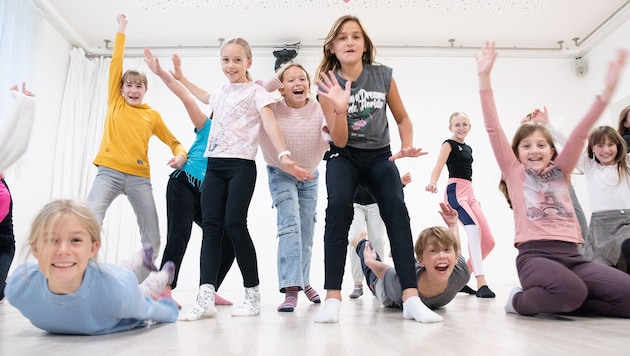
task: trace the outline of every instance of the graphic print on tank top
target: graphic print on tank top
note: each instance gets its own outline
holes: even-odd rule
[[[383,109],[386,104],[386,93],[375,91],[367,91],[362,89],[350,97],[348,111],[349,136],[355,140],[362,141],[367,141],[371,132],[370,128],[373,118],[373,114],[376,109]]]

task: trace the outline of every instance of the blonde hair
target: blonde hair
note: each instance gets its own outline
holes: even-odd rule
[[[419,235],[414,245],[414,251],[418,260],[422,257],[425,250],[429,245],[436,247],[441,247],[445,248],[452,247],[458,256],[460,253],[460,244],[456,236],[447,228],[438,226],[425,228]]]
[[[626,158],[627,152],[626,143],[619,133],[609,126],[599,126],[592,131],[589,136],[588,139],[587,151],[588,157],[600,163],[593,151],[593,146],[604,143],[607,138],[616,145],[617,151],[614,162],[617,165],[619,180],[630,177],[630,169],[628,166]]]
[[[454,113],[450,115],[449,120],[449,126],[452,125],[452,121],[454,117],[460,116],[466,118],[470,123],[470,120],[467,114],[463,112],[454,112]]]
[[[76,200],[64,199],[58,199],[52,201],[44,206],[39,212],[31,224],[31,229],[28,239],[28,245],[29,247],[41,238],[45,236],[51,236],[56,225],[62,220],[70,216],[74,216],[88,233],[92,243],[98,242],[100,246],[101,238],[101,224],[89,207],[85,204]],[[93,259],[96,260],[96,255]]]
[[[250,44],[244,39],[239,37],[235,37],[225,41],[221,47],[221,53],[226,46],[232,44],[240,46],[244,50],[247,60],[252,59],[252,52]],[[246,72],[246,77],[248,81],[249,81],[253,80],[248,70]]]
[[[146,90],[147,88],[148,90],[148,80],[145,73],[135,70],[127,70],[123,75],[121,78],[120,87],[121,91],[125,83],[140,84],[140,83],[144,85]]]
[[[277,71],[276,77],[277,77],[280,82],[283,82],[285,72],[289,69],[293,67],[296,67],[302,70],[306,75],[307,81],[309,84],[309,91],[307,94],[311,95],[310,94],[310,87],[311,79],[309,74],[306,70],[301,64],[290,61],[282,65]]]
[[[535,122],[528,122],[523,124],[517,129],[512,142],[512,150],[518,159],[518,147],[522,140],[539,131],[553,150],[551,160],[553,161],[557,156],[557,152],[552,135],[545,125]],[[499,185],[499,189],[504,195],[511,209],[512,209],[512,204],[509,195],[507,184],[502,176]]]
[[[365,50],[362,56],[362,62],[364,63],[371,64],[375,62],[376,50],[372,41],[365,30],[360,21],[356,16],[346,15],[337,19],[330,30],[324,41],[323,48],[323,58],[316,72],[315,78],[319,78],[322,73],[326,73],[337,70],[341,67],[341,63],[332,51],[333,43],[345,23],[352,21],[356,22],[361,30],[364,41]]]

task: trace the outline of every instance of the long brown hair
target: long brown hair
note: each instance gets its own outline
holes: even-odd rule
[[[543,125],[539,123],[535,122],[529,122],[520,126],[517,130],[514,136],[512,143],[512,149],[517,158],[518,156],[518,147],[521,141],[536,132],[540,132],[548,143],[553,149],[551,160],[555,160],[557,156],[557,151],[554,143],[553,138],[549,130]],[[499,189],[504,195],[511,209],[513,208],[509,195],[507,185],[503,177],[502,177],[499,184]]]
[[[630,128],[626,127],[625,124],[628,114],[630,111],[630,106],[627,106],[621,111],[619,115],[618,128],[618,133],[622,136],[626,135],[630,135]]]
[[[363,63],[371,64],[375,62],[376,50],[372,41],[365,30],[360,21],[356,16],[350,15],[346,15],[337,19],[330,30],[324,41],[323,48],[323,57],[316,71],[315,79],[320,78],[321,73],[328,73],[328,71],[337,71],[341,66],[341,64],[336,56],[332,51],[333,43],[345,23],[352,21],[357,23],[361,30],[364,41],[365,51],[362,56]]]
[[[588,157],[600,163],[593,151],[593,146],[604,143],[606,139],[608,139],[617,146],[617,152],[614,161],[617,165],[619,180],[630,177],[630,169],[627,163],[627,150],[625,141],[618,132],[609,126],[599,126],[592,131],[589,136],[587,150]]]

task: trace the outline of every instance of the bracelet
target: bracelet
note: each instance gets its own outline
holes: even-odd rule
[[[432,185],[434,186],[437,184],[434,182],[433,182],[428,185]]]
[[[285,155],[290,157],[291,156],[291,152],[287,150],[284,150],[279,153],[277,157],[280,162],[283,156],[285,156]]]

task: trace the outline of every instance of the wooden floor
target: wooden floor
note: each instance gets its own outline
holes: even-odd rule
[[[630,347],[630,320],[603,318],[566,317],[562,316],[528,317],[504,314],[503,306],[511,286],[494,287],[497,299],[481,299],[459,293],[453,302],[437,312],[444,317],[444,323],[422,324],[403,319],[401,310],[382,308],[370,294],[355,300],[345,299],[342,306],[340,323],[334,324],[313,323],[313,317],[319,306],[311,304],[302,293],[295,313],[278,313],[275,308],[283,299],[276,291],[262,291],[262,314],[256,317],[230,317],[231,306],[221,306],[217,317],[194,322],[155,325],[148,328],[101,336],[65,336],[48,334],[36,328],[6,301],[0,307],[0,355],[56,355],[60,354],[87,355],[286,355],[409,355],[413,353],[421,355],[627,355]],[[188,309],[194,300],[195,291],[174,291],[174,297]],[[220,294],[234,301],[241,301],[242,291],[228,291]]]

